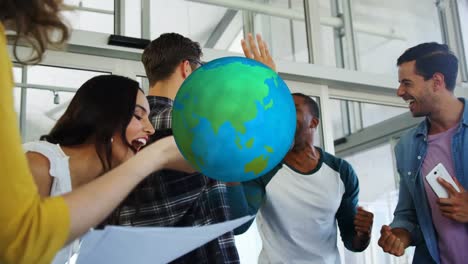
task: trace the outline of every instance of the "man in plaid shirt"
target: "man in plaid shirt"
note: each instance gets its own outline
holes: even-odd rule
[[[213,224],[230,220],[230,211],[226,197],[226,184],[197,173],[190,174],[178,171],[162,170],[154,173],[137,186],[118,210],[117,223],[121,225],[144,226],[193,226]],[[171,133],[171,124],[173,100],[183,81],[190,73],[201,65],[200,59],[202,52],[199,44],[176,33],[168,33],[162,35],[150,43],[142,55],[142,59],[150,84],[150,89],[148,99],[151,111],[150,119],[156,130],[155,136],[160,137]],[[233,232],[229,232],[177,259],[172,263],[239,263],[239,257],[235,245]]]

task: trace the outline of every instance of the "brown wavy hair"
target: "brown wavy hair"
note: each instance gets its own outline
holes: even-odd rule
[[[115,165],[119,165],[111,163],[112,146],[111,139],[115,132],[120,132],[122,142],[126,143],[128,147],[132,147],[125,137],[126,133],[126,129],[134,115],[137,96],[139,91],[143,92],[139,86],[138,82],[123,76],[113,75],[100,75],[92,78],[85,82],[77,91],[64,113],[59,119],[48,135],[44,135],[39,139],[63,146],[74,146],[84,144],[89,141],[95,144],[95,148],[103,167],[106,172],[110,170]]]
[[[67,41],[70,35],[68,27],[59,13],[61,10],[68,9],[63,5],[61,0],[0,0],[0,20],[7,28],[15,31],[17,35],[8,36],[9,40],[13,41],[14,49],[13,53],[16,60],[21,63],[31,64],[40,62],[48,45],[58,47]],[[17,47],[20,40],[26,41],[33,48],[33,54],[29,59],[23,60],[18,57]]]

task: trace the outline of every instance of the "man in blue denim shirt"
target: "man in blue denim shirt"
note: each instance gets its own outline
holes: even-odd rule
[[[413,263],[466,263],[468,259],[468,194],[465,190],[468,186],[468,144],[468,121],[468,109],[463,98],[456,98],[453,93],[458,69],[458,60],[446,45],[434,43],[424,43],[407,50],[398,60],[400,86],[398,88],[397,95],[409,103],[409,109],[414,117],[427,117],[416,128],[403,135],[395,149],[395,153],[400,181],[399,199],[391,225],[382,227],[379,242],[384,251],[400,257],[408,246],[416,246]],[[443,163],[461,191],[457,192],[449,183],[439,178],[438,182],[449,192],[449,198],[438,198],[424,178],[437,163]]]

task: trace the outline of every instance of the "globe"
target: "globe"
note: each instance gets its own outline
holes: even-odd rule
[[[182,154],[196,170],[213,179],[228,182],[238,182],[251,180],[261,176],[274,168],[284,157],[292,145],[296,126],[296,113],[293,99],[287,86],[278,74],[263,64],[247,58],[239,57],[226,57],[211,61],[196,70],[186,79],[175,97],[172,116],[172,128],[176,143]]]

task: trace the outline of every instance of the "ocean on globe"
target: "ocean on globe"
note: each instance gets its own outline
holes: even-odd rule
[[[261,176],[273,169],[284,157],[293,143],[296,125],[296,116],[294,102],[288,87],[278,74],[265,65],[253,60],[242,57],[226,57],[211,61],[194,71],[183,83],[175,98],[172,116],[172,129],[178,148],[184,156],[196,170],[211,178],[226,182],[237,182],[250,180]]]

